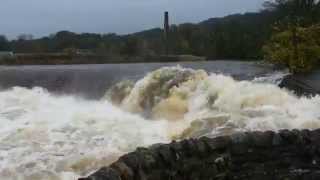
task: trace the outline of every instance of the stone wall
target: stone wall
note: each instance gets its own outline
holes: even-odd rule
[[[316,180],[320,179],[320,130],[311,131],[307,130],[300,131],[296,130],[291,131],[283,130],[278,133],[270,132],[259,132],[241,133],[230,136],[220,137],[211,139],[205,137],[197,140],[193,139],[176,142],[172,142],[171,144],[155,145],[149,148],[139,148],[134,152],[128,154],[122,157],[116,162],[108,167],[103,168],[87,178],[83,178],[78,180],[231,180],[235,179],[242,180]]]

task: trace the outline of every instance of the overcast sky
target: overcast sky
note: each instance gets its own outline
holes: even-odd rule
[[[27,33],[35,35],[36,37],[43,36],[62,30],[68,30],[76,32],[90,32],[103,33],[114,32],[122,34],[129,33],[160,26],[163,24],[163,12],[167,10],[170,12],[171,23],[179,24],[185,22],[198,22],[213,17],[219,17],[234,13],[240,13],[248,11],[256,11],[261,9],[262,3],[266,0],[1,0],[0,5],[0,34],[4,34],[11,38],[13,38],[22,33]]]

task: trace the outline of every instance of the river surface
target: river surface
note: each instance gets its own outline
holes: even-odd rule
[[[164,143],[185,138],[207,136],[213,137],[243,131],[293,129],[311,129],[320,128],[320,97],[297,97],[292,93],[277,86],[286,72],[274,70],[271,66],[247,62],[225,61],[214,61],[216,62],[129,64],[49,66],[0,66],[0,123],[0,180],[70,180],[87,175],[98,169],[111,163],[124,154],[132,151],[141,146],[146,147],[158,143]]]
[[[125,79],[136,80],[143,78],[146,74],[159,68],[180,65],[187,68],[199,69],[203,69],[209,72],[223,73],[227,75],[231,75],[238,79],[250,79],[272,72],[272,67],[254,63],[231,61],[216,61],[214,62],[205,62],[165,63],[156,63],[118,64],[82,65],[48,65],[16,66],[0,66],[0,88],[4,89],[13,87],[14,86],[20,86],[29,88],[36,87],[43,87],[54,93],[58,93],[76,95],[92,99],[98,99],[103,96],[105,92],[109,87],[118,82]]]

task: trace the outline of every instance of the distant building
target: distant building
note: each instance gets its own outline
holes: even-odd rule
[[[14,55],[14,53],[10,51],[0,51],[0,58],[11,57],[15,56]]]

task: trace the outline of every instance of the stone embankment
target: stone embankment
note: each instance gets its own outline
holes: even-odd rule
[[[228,136],[213,138],[205,138],[185,140],[178,142],[173,142],[170,144],[163,144],[155,145],[149,148],[138,148],[136,151],[123,156],[119,160],[108,167],[104,167],[87,178],[83,178],[78,180],[301,180],[320,180],[320,130],[309,131],[305,130],[300,131],[296,130],[291,131],[283,130],[278,133],[270,132],[256,132],[240,133]]]

